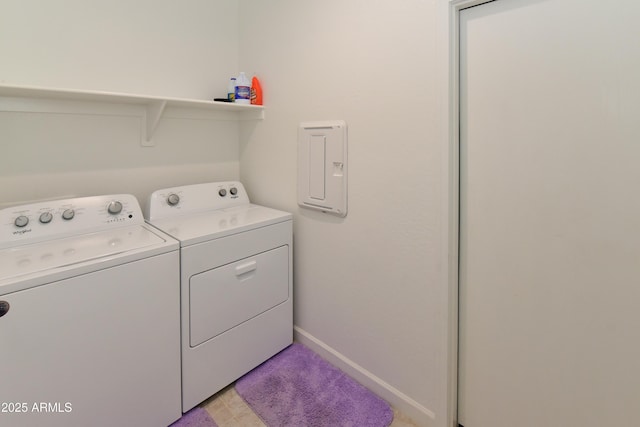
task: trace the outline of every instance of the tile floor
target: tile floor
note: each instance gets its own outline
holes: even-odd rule
[[[237,393],[232,384],[199,405],[206,410],[220,427],[267,427]],[[418,427],[410,419],[394,409],[394,419],[390,427]]]

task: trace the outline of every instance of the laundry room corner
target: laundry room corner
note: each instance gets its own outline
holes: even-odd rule
[[[75,0],[57,2],[0,0],[0,57],[4,58],[0,73],[0,208],[103,194],[131,194],[146,213],[154,190],[224,182],[226,194],[243,185],[251,204],[291,213],[294,338],[357,380],[422,427],[448,427],[449,346],[446,227],[448,173],[442,98],[447,89],[446,60],[439,49],[445,0],[372,1],[222,0],[157,0],[94,2]],[[344,122],[348,152],[347,216],[332,215],[298,206],[298,132],[301,122]],[[227,94],[229,78],[241,72],[260,78],[265,106],[237,105],[212,101]],[[222,384],[190,397],[188,407]],[[170,206],[168,192],[163,207]],[[225,349],[229,361],[235,357]]]
[[[245,0],[240,2],[240,68],[253,71],[261,79],[266,109],[265,120],[240,136],[240,178],[254,201],[294,213],[294,316],[296,336],[407,413],[422,426],[444,426],[446,399],[446,306],[443,307],[441,240],[442,167],[442,130],[436,119],[441,103],[441,71],[436,64],[438,2],[411,1],[400,4],[379,1],[367,2],[366,9],[358,2],[303,2],[280,0],[267,3]],[[300,122],[344,119],[348,127],[348,214],[344,218],[302,208],[297,205],[297,141]]]

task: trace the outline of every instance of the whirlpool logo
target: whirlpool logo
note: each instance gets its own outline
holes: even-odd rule
[[[17,230],[13,232],[13,235],[22,235],[26,233],[28,233],[32,231],[32,229],[20,229],[22,230]]]

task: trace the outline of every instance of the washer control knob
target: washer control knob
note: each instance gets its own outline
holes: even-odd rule
[[[14,223],[16,226],[21,228],[26,226],[29,222],[29,218],[28,217],[24,215],[20,215],[15,219]]]
[[[8,313],[9,309],[10,309],[10,305],[8,301],[0,301],[0,317],[1,317]]]
[[[220,197],[225,197],[227,193],[226,189],[222,188],[224,189],[220,189],[218,193]]]
[[[231,195],[236,195],[238,191],[236,187],[231,187],[229,191]]]
[[[178,204],[180,200],[180,198],[177,194],[173,193],[167,197],[167,202],[170,206],[174,206]]]
[[[39,219],[40,223],[45,224],[46,224],[52,221],[53,217],[52,213],[48,211],[47,212],[43,212],[39,217]]]
[[[63,211],[62,216],[63,219],[66,220],[71,220],[75,216],[75,212],[74,210],[70,208]]]
[[[114,215],[119,214],[122,210],[123,207],[121,202],[117,201],[112,201],[108,204],[107,209],[108,213]]]

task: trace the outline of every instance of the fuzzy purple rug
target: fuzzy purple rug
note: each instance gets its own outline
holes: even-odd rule
[[[250,372],[236,382],[235,387],[237,392],[269,427],[293,426],[298,427],[386,427],[393,421],[393,412],[387,403],[341,371],[301,344],[295,343]]]
[[[214,420],[210,417],[208,413],[205,409],[198,407],[192,409],[186,413],[179,419],[168,427],[218,427]]]

